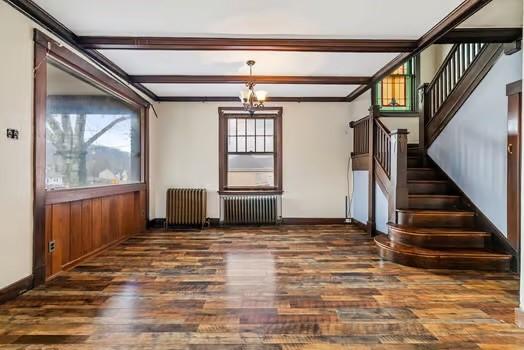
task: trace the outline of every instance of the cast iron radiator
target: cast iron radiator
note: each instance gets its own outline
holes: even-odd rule
[[[279,220],[279,211],[278,207],[279,203],[279,196],[275,195],[226,195],[221,197],[222,198],[221,213],[221,223],[229,225],[234,224],[258,225],[265,224],[277,224]]]
[[[167,190],[166,217],[166,226],[175,225],[199,225],[203,227],[205,224],[207,216],[206,210],[207,206],[207,194],[205,189],[172,188]]]

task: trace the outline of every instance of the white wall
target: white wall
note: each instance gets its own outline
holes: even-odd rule
[[[347,175],[347,164],[352,145],[352,133],[348,125],[352,118],[348,103],[280,103],[283,108],[283,217],[341,218],[345,216],[345,197],[348,192],[347,181],[348,175],[351,184],[351,172]],[[157,109],[161,117],[153,122],[150,144],[154,157],[151,168],[152,184],[150,217],[165,218],[165,192],[170,187],[202,187],[208,189],[208,217],[219,218],[218,181],[218,107],[232,105],[221,103],[160,103]]]
[[[351,209],[351,217],[355,219],[364,224],[366,224],[368,220],[368,197],[369,171],[353,171],[353,183]]]
[[[496,64],[451,121],[430,148],[428,153],[457,184],[462,190],[496,226],[503,234],[507,234],[507,202],[506,198],[507,164],[506,144],[507,140],[507,106],[506,85],[522,78],[522,52],[510,56],[501,56]]]
[[[376,230],[377,230],[383,233],[388,233],[388,228],[387,224],[389,220],[388,219],[388,201],[386,196],[378,184],[379,183],[375,183],[375,220]]]
[[[32,82],[33,52],[32,29],[28,20],[14,10],[4,2],[0,2],[0,47],[7,49],[2,49],[0,69],[0,128],[0,163],[3,167],[0,171],[0,221],[2,225],[0,232],[0,240],[2,244],[2,252],[0,256],[0,289],[32,274],[32,202],[32,134],[33,130],[32,123]],[[5,136],[5,131],[8,127],[20,130],[20,140],[8,140]]]
[[[420,83],[430,83],[446,57],[453,45],[444,44],[442,45],[432,45],[425,49],[420,55]]]
[[[409,133],[408,136],[408,143],[418,144],[419,140],[419,117],[384,117],[379,120],[391,131],[398,129],[407,129]]]
[[[55,37],[40,27],[2,0],[0,4],[0,47],[5,48],[1,51],[0,66],[0,128],[0,162],[2,166],[0,173],[0,221],[2,225],[0,232],[0,240],[2,244],[2,252],[0,256],[0,289],[29,276],[32,274],[33,247],[33,160],[33,60],[34,51],[33,30],[37,28],[51,37]],[[20,130],[20,137],[17,141],[7,139],[4,132],[8,127]],[[63,44],[70,49],[69,45]]]

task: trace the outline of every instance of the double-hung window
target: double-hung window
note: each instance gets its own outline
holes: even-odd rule
[[[221,109],[220,118],[220,191],[246,191],[250,190],[263,191],[281,191],[281,108],[273,110],[265,110],[252,115],[233,110]]]

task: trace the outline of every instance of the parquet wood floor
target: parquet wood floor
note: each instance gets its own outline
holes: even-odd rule
[[[138,235],[64,273],[49,283],[0,306],[0,349],[191,349],[243,350],[442,349],[495,349],[499,350],[524,349],[524,330],[513,325],[518,298],[518,278],[516,274],[467,271],[426,270],[407,267],[380,260],[373,241],[357,227],[341,226],[285,226],[270,228],[211,229],[200,232],[155,232]]]

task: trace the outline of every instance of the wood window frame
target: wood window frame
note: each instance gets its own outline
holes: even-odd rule
[[[251,115],[241,107],[218,107],[219,119],[219,194],[280,194],[283,192],[282,179],[282,121],[283,107],[265,107],[258,109],[264,116],[272,115],[274,119],[274,186],[270,187],[251,186],[243,187],[228,187],[227,183],[228,163],[227,158],[228,154],[227,150],[228,144],[228,128],[227,119],[234,117],[238,117],[245,114],[248,119]],[[256,117],[257,113],[253,115]]]
[[[35,28],[34,33],[34,97],[33,112],[34,116],[33,147],[33,190],[34,194],[33,209],[34,214],[33,225],[33,286],[44,283],[46,279],[46,267],[45,208],[47,204],[71,202],[79,200],[139,191],[146,191],[146,221],[149,205],[148,186],[149,180],[148,139],[148,110],[150,103],[139,95],[133,90],[117,79],[102,71],[93,64],[55,40]],[[140,148],[141,152],[140,167],[140,182],[128,184],[86,187],[47,191],[46,186],[46,114],[47,92],[47,65],[49,61],[75,73],[88,81],[95,86],[123,101],[139,111],[140,125]]]
[[[406,109],[394,110],[387,106],[382,106],[382,83],[389,75],[377,82],[372,89],[372,104],[380,107],[381,114],[388,114],[392,116],[402,116],[406,114],[410,114],[417,113],[419,104],[418,97],[418,86],[420,78],[420,55],[416,55],[410,59],[412,65],[411,70],[412,74],[405,75],[411,77],[411,81],[406,84],[405,88],[406,102],[410,100],[410,106],[406,106]],[[401,65],[409,64],[406,62]],[[399,66],[395,71],[401,67]]]

